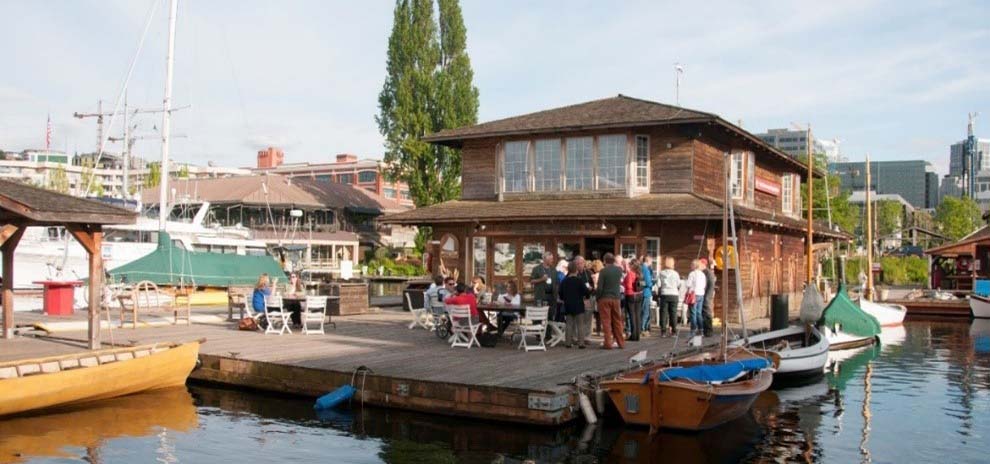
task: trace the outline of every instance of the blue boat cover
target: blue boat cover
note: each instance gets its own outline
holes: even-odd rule
[[[974,285],[973,293],[982,296],[986,297],[990,297],[990,280],[984,279],[976,279]]]
[[[766,369],[771,365],[769,360],[762,358],[753,358],[720,364],[710,364],[688,367],[675,367],[662,370],[658,373],[659,381],[669,381],[681,379],[702,383],[720,382],[730,380],[745,372]]]

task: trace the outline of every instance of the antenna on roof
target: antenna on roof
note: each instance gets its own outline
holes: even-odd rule
[[[684,72],[684,66],[679,63],[680,62],[675,62],[674,66],[675,76],[675,105],[680,107],[679,98],[679,90],[681,77]]]

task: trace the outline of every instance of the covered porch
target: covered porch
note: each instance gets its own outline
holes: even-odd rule
[[[925,254],[929,257],[931,267],[930,272],[931,288],[963,292],[968,292],[972,290],[974,280],[978,278],[990,278],[990,226],[986,226],[955,242],[925,250]]]
[[[87,250],[89,262],[88,343],[91,350],[100,347],[99,320],[103,275],[102,248],[104,225],[133,224],[136,220],[136,213],[92,200],[78,198],[10,181],[0,180],[0,253],[2,257],[2,336],[6,340],[14,337],[14,299],[13,286],[16,267],[14,253],[27,227],[38,226],[62,226]]]

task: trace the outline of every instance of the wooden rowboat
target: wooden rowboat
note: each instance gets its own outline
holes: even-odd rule
[[[184,385],[188,376],[196,364],[201,340],[182,344],[172,343],[162,343],[132,347],[90,351],[70,355],[0,363],[0,417],[13,414],[127,395],[139,392]]]
[[[654,367],[632,371],[601,383],[626,424],[649,426],[653,433],[661,428],[688,431],[701,431],[711,429],[745,415],[758,396],[769,388],[773,380],[773,367],[779,364],[779,358],[773,353],[736,348],[729,351],[723,361],[720,353],[709,352],[658,368]],[[767,367],[740,373],[740,377],[721,381],[704,382],[687,379],[664,379],[664,372],[674,368],[729,364],[752,359],[766,359],[770,361]]]

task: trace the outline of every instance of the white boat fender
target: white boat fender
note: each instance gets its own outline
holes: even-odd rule
[[[590,400],[588,396],[583,392],[579,392],[579,401],[582,411],[587,423],[592,424],[597,424],[597,417],[593,408]]]
[[[595,391],[596,404],[596,409],[599,415],[604,414],[606,405],[605,403],[607,395],[606,390],[600,388]]]

